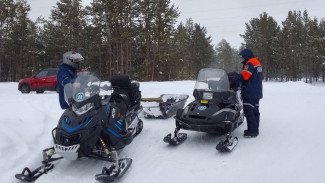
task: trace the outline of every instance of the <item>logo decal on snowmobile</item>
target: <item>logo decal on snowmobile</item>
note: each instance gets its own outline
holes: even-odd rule
[[[115,118],[115,108],[113,108],[112,111],[112,118]]]
[[[70,124],[70,121],[68,117],[65,117],[65,120],[67,124]]]
[[[199,105],[198,110],[204,111],[202,110],[206,110],[206,106],[200,106]]]
[[[84,93],[81,92],[77,94],[76,97],[76,101],[79,102],[83,101],[84,99]]]

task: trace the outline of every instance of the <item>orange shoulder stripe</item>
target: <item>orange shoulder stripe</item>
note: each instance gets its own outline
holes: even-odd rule
[[[259,66],[261,65],[259,61],[258,61],[255,57],[250,59],[246,62],[248,63],[252,63],[254,67]]]

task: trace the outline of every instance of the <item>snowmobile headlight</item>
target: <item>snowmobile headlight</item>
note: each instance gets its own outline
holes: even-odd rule
[[[208,92],[204,92],[203,95],[203,99],[205,100],[209,100],[213,99],[213,93]]]
[[[88,103],[83,106],[79,108],[77,108],[74,106],[72,106],[73,111],[78,115],[81,115],[87,112],[94,107],[94,104],[92,103]]]

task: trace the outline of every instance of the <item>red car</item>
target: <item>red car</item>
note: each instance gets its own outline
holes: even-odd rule
[[[56,77],[58,70],[57,68],[47,68],[49,69],[44,69],[42,70],[32,78],[27,78],[20,80],[18,86],[18,90],[22,92],[23,93],[30,93],[30,91],[36,91],[36,93],[42,93],[45,91],[57,91],[57,86],[56,88],[57,81],[57,77]]]

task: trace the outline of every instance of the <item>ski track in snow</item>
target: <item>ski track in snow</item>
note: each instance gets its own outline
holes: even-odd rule
[[[218,153],[215,148],[221,137],[204,133],[180,130],[188,134],[188,139],[179,146],[170,146],[163,142],[163,137],[169,133],[173,133],[175,126],[174,118],[163,120],[143,119],[144,129],[120,154],[120,158],[127,157],[132,158],[133,162],[130,168],[122,178],[115,182],[168,183],[174,182],[187,183],[208,182],[239,183],[237,182],[250,183],[285,183],[289,182],[302,183],[310,182],[321,183],[325,180],[323,169],[325,162],[323,156],[325,152],[324,142],[325,137],[324,130],[325,124],[323,119],[325,95],[325,86],[313,86],[300,82],[290,82],[284,83],[268,82],[263,85],[264,97],[260,103],[261,120],[260,129],[260,135],[256,138],[247,139],[243,138],[243,131],[246,127],[246,122],[232,133],[240,139],[232,153]],[[21,94],[17,89],[17,83],[0,83],[0,101],[5,102],[0,108],[1,113],[0,144],[0,183],[20,182],[14,179],[14,174],[21,172],[24,167],[36,168],[40,163],[42,157],[41,150],[53,146],[51,133],[63,111],[59,108],[58,97],[55,92],[46,92],[42,94]],[[55,163],[55,168],[38,179],[35,183],[67,183],[74,182],[83,183],[96,182],[93,176],[101,172],[103,166],[109,167],[112,163],[83,158],[76,161],[62,160]],[[192,95],[195,81],[177,81],[175,82],[148,82],[140,83],[140,87],[143,97],[157,97],[163,94],[190,94],[187,104],[194,99]]]

